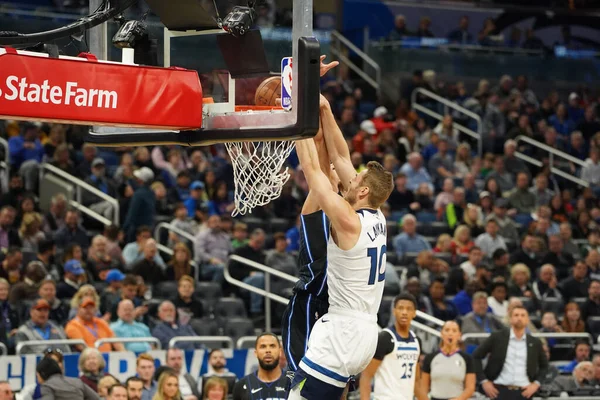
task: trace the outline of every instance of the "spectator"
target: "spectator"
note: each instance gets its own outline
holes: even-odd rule
[[[600,254],[597,250],[593,249],[588,252],[588,253],[584,260],[589,270],[589,275],[590,279],[595,280],[600,279]]]
[[[106,177],[106,168],[104,160],[98,157],[93,160],[91,166],[91,173],[85,180],[85,182],[99,190],[105,194],[114,198],[116,197],[116,190],[112,181]],[[92,210],[110,220],[113,219],[114,208],[113,204],[90,192],[84,192],[89,194],[84,196],[83,201],[84,205],[88,206]]]
[[[20,324],[20,316],[16,309],[11,306],[8,300],[9,295],[10,285],[5,279],[0,278],[0,311],[4,317],[0,319],[0,342],[7,346],[9,354],[14,354],[15,343],[14,342],[14,336]]]
[[[43,229],[44,233],[50,237],[50,235],[59,230],[65,227],[66,223],[65,220],[68,203],[65,194],[59,193],[51,198],[49,210],[44,216]],[[1,231],[1,222],[0,224],[0,233]]]
[[[38,249],[38,244],[40,241],[45,239],[45,235],[41,229],[42,227],[42,218],[39,213],[29,212],[24,214],[19,231],[19,235],[22,245],[22,250],[25,252],[37,253]]]
[[[224,215],[229,214],[234,210],[235,206],[229,195],[227,188],[227,183],[221,181],[216,184],[216,188],[211,199],[208,203],[209,213],[210,216],[215,215],[223,216]]]
[[[203,182],[199,181],[193,181],[189,187],[189,191],[190,193],[188,198],[184,200],[184,206],[187,212],[187,217],[192,218],[196,218],[201,209],[209,207],[206,198],[206,193],[204,192],[205,186]]]
[[[449,269],[449,267],[447,263],[434,257],[432,251],[426,250],[419,253],[415,261],[416,265],[409,268],[406,275],[408,278],[417,277],[420,281],[423,290],[426,291],[431,283],[437,278],[445,278]]]
[[[449,321],[455,319],[457,316],[457,310],[451,302],[445,299],[445,293],[444,280],[439,278],[432,281],[429,287],[429,295],[433,310],[433,316],[443,321]]]
[[[42,161],[44,154],[44,149],[39,139],[39,127],[32,123],[26,123],[23,127],[22,134],[17,136],[11,137],[8,141],[8,148],[10,159],[11,169],[18,171],[25,181],[25,186],[27,190],[31,191],[35,189],[38,181],[38,166]]]
[[[14,399],[14,395],[10,385],[9,382],[5,381],[0,381],[0,399],[3,400],[12,400]]]
[[[434,205],[432,199],[433,190],[431,189],[430,185],[426,183],[421,183],[415,193],[415,200],[414,207],[411,207],[412,211],[418,212],[421,211],[426,213],[433,212]]]
[[[428,167],[434,182],[435,186],[441,186],[445,178],[454,178],[454,164],[452,159],[448,153],[449,147],[447,139],[444,137],[440,137],[437,147],[438,150],[436,154],[429,160]]]
[[[454,163],[455,175],[457,178],[464,179],[469,173],[470,175],[473,168],[473,163],[471,157],[471,149],[468,143],[461,143],[457,148],[456,153],[456,157]]]
[[[407,36],[413,36],[406,26],[406,21],[404,15],[397,15],[395,18],[395,27],[388,35],[387,39],[390,41],[398,41],[402,39]]]
[[[575,131],[571,133],[570,137],[569,150],[569,154],[574,157],[583,161],[588,157],[589,151],[582,133],[579,131]]]
[[[542,264],[550,264],[554,265],[558,272],[559,276],[566,276],[569,267],[573,266],[575,263],[574,259],[572,255],[563,251],[563,241],[559,235],[553,235],[548,237],[548,252],[541,261]]]
[[[175,207],[175,218],[169,223],[174,227],[192,236],[194,236],[196,232],[196,224],[193,217],[188,217],[187,209],[184,204],[180,203]],[[169,231],[169,236],[168,247],[173,248],[174,245],[181,242],[185,242],[186,239],[182,236],[172,231]]]
[[[600,281],[596,280],[591,280],[588,290],[588,297],[586,301],[581,308],[582,319],[586,322],[589,317],[600,317]]]
[[[444,214],[448,205],[454,201],[454,184],[453,179],[447,178],[443,180],[442,190],[437,196],[434,204],[434,208],[439,218],[441,218]]]
[[[46,278],[47,272],[41,262],[37,261],[32,261],[26,267],[23,281],[15,284],[11,288],[9,300],[15,307],[25,301],[31,301],[36,299],[38,295],[37,293],[41,282]]]
[[[103,315],[109,310],[111,310],[117,305],[121,298],[121,293],[122,283],[126,276],[118,269],[113,269],[108,272],[104,281],[109,285],[102,291],[101,297],[101,304],[102,306],[100,311]]]
[[[287,240],[284,233],[280,232],[274,234],[273,238],[275,242],[275,249],[266,252],[265,262],[267,266],[271,267],[279,271],[293,276],[297,275],[298,271],[297,265],[298,261],[294,255],[286,252]],[[275,278],[272,282],[274,281],[276,285],[286,284],[279,279]]]
[[[402,218],[401,225],[404,232],[397,235],[394,239],[394,248],[399,260],[402,260],[407,253],[419,253],[426,250],[431,250],[431,246],[427,240],[416,232],[417,222],[416,218],[411,214],[407,214]]]
[[[509,241],[515,242],[519,242],[519,234],[516,226],[514,221],[507,215],[508,202],[505,198],[500,198],[494,203],[493,212],[487,216],[487,219],[494,219],[497,221],[499,228],[498,234],[505,239]]]
[[[469,227],[465,225],[459,225],[456,229],[454,233],[454,237],[452,238],[451,249],[451,253],[461,255],[467,255],[474,246],[474,242],[472,241]],[[474,269],[473,272],[474,275]]]
[[[136,262],[140,260],[144,259],[144,254],[143,250],[145,242],[149,239],[151,239],[151,231],[150,227],[146,226],[142,226],[137,229],[136,240],[126,245],[123,250],[123,257],[126,263],[126,269],[131,271],[131,266]],[[156,263],[164,267],[165,266],[164,262],[157,252],[154,260]]]
[[[548,122],[561,136],[568,137],[570,133],[574,130],[575,124],[568,118],[567,109],[565,105],[561,103],[556,108],[556,113],[549,118]]]
[[[82,267],[80,262],[74,259],[73,259],[66,262],[64,266],[64,276],[63,281],[59,282],[57,286],[57,296],[60,300],[73,298],[83,282],[85,281],[85,271]]]
[[[235,250],[247,244],[248,242],[248,228],[247,224],[240,222],[236,222],[233,228],[231,244],[232,242],[232,250]],[[286,241],[288,242],[288,246],[285,251],[290,251],[289,247],[290,241],[287,232],[286,234]]]
[[[578,246],[573,242],[571,225],[566,222],[559,224],[560,239],[562,239],[563,247],[563,252],[567,254],[574,259],[576,257],[580,257],[581,252]]]
[[[50,306],[49,319],[62,326],[68,321],[69,310],[68,305],[60,301],[56,296],[57,291],[56,284],[53,280],[45,280],[41,282],[38,291],[39,298],[46,300]]]
[[[550,264],[546,264],[541,267],[539,274],[539,278],[533,283],[532,288],[535,296],[538,300],[542,301],[548,298],[554,298],[562,301],[563,298],[561,292],[558,288],[558,282],[556,276],[554,267]]]
[[[16,210],[11,206],[5,206],[0,209],[0,251],[7,251],[10,247],[15,246],[21,247],[22,243],[17,230],[12,226],[15,220],[16,214]]]
[[[188,373],[186,373],[183,367],[184,358],[184,354],[181,349],[175,348],[169,348],[166,353],[166,361],[165,365],[173,370],[179,377],[179,390],[183,400],[201,400],[202,398],[201,393],[203,392],[198,388],[201,388],[195,378]],[[225,384],[225,392],[227,389],[227,384]],[[210,361],[210,354],[209,356],[209,363]]]
[[[584,138],[586,142],[589,142],[592,137],[598,132],[600,131],[600,123],[598,120],[596,111],[595,106],[591,105],[586,107],[583,120],[581,120],[577,126],[577,130],[582,132]]]
[[[36,257],[33,261],[40,262],[43,266],[47,272],[54,271],[58,268],[54,265],[54,261],[56,252],[56,247],[54,241],[50,239],[42,239],[38,244],[38,251]]]
[[[143,248],[144,258],[134,263],[131,268],[132,273],[136,275],[144,276],[146,282],[148,282],[153,285],[156,285],[165,280],[165,274],[164,261],[162,265],[156,262],[156,257],[158,253],[156,242],[154,239],[148,239],[145,243]]]
[[[173,256],[167,265],[166,276],[167,280],[172,281],[177,281],[187,275],[194,275],[194,271],[196,267],[192,265],[192,256],[189,247],[184,243],[177,243],[173,248]]]
[[[452,31],[448,35],[448,39],[451,43],[464,44],[471,44],[473,40],[473,35],[469,31],[469,17],[465,15],[460,18],[458,28]]]
[[[492,295],[488,297],[488,303],[489,307],[494,315],[498,318],[502,318],[506,317],[508,308],[508,303],[507,298],[508,288],[506,282],[498,281],[493,283],[490,291]]]
[[[473,95],[477,102],[469,106],[470,110],[479,115],[482,120],[482,127],[484,150],[494,152],[497,143],[504,143],[505,125],[504,118],[498,107],[491,103],[489,101],[490,94],[488,92],[478,91]]]
[[[141,400],[153,400],[159,389],[157,383],[154,379],[155,367],[155,362],[153,357],[147,353],[143,353],[138,356],[136,362],[136,371],[137,375],[141,380],[143,384]]]
[[[49,320],[50,305],[45,299],[38,299],[32,306],[30,310],[30,320],[21,325],[15,335],[15,344],[24,343],[28,341],[57,340],[65,340],[66,336],[63,330],[60,326]],[[39,345],[35,346],[26,346],[21,351],[22,354],[38,354],[43,352],[48,347],[44,345]],[[64,353],[70,353],[70,349],[67,345],[56,347]]]
[[[158,383],[156,394],[153,398],[153,400],[181,400],[181,395],[179,389],[179,379],[177,375],[173,372],[167,370],[161,374]]]
[[[89,240],[86,232],[80,225],[79,215],[77,211],[73,210],[69,210],[66,214],[65,219],[65,227],[57,231],[55,237],[55,241],[58,248],[65,249],[69,244],[76,243],[85,251],[86,251],[89,245]]]
[[[152,330],[152,335],[160,340],[162,348],[170,348],[169,343],[171,339],[177,336],[196,336],[196,334],[190,325],[178,325],[176,317],[176,309],[174,304],[170,301],[163,301],[158,308],[158,317],[160,321],[156,325]],[[186,350],[190,350],[200,346],[198,342],[180,342],[176,347]]]
[[[578,304],[574,302],[570,302],[566,304],[564,311],[564,316],[562,321],[561,326],[564,332],[571,333],[581,333],[586,331],[585,322],[581,317],[581,313],[580,308]]]
[[[421,184],[426,183],[433,191],[433,181],[427,170],[423,166],[423,157],[417,152],[408,154],[408,161],[401,167],[400,172],[404,174],[407,178],[407,183],[406,185],[407,189],[414,192],[418,189]]]
[[[210,351],[208,358],[208,368],[207,373],[200,378],[198,382],[198,388],[206,387],[206,381],[213,377],[222,378],[227,381],[230,390],[231,392],[237,378],[235,374],[229,371],[226,367],[226,359],[222,350],[220,349],[214,349]],[[207,393],[205,389],[203,393]]]
[[[128,395],[128,400],[141,400],[143,392],[144,386],[144,382],[140,378],[136,376],[131,376],[133,377],[128,378],[126,382],[127,393]]]
[[[416,205],[412,204],[415,202],[414,193],[407,188],[407,178],[405,174],[400,171],[395,177],[395,186],[388,200],[392,211],[409,211]]]
[[[107,400],[127,400],[128,396],[127,395],[127,390],[125,386],[118,382],[111,375],[110,377],[114,379],[115,383],[111,383],[111,384],[107,389]]]
[[[12,283],[17,283],[20,279],[20,270],[22,269],[23,255],[19,247],[9,247],[3,259],[0,264],[0,278],[4,279]]]
[[[229,392],[228,387],[228,383],[223,379],[214,377],[208,379],[205,384],[203,389],[203,393],[205,393],[205,397],[202,399],[211,400],[224,400],[228,398],[228,394]]]
[[[101,379],[107,375],[104,371],[106,364],[102,354],[94,347],[84,349],[80,355],[78,365],[80,374],[80,380],[97,393],[98,390],[98,384]]]
[[[486,395],[491,398],[510,399],[522,399],[531,397],[538,391],[544,372],[548,365],[548,361],[544,353],[541,341],[526,333],[526,328],[529,322],[528,311],[522,307],[515,307],[510,316],[511,329],[504,329],[491,334],[473,353],[478,379]],[[489,360],[484,370],[482,366],[482,361],[489,353]],[[511,389],[515,387],[520,388],[517,392]],[[519,357],[519,354],[526,354],[526,357]]]
[[[95,342],[99,339],[106,338],[111,338],[115,337],[114,333],[103,319],[96,317],[97,307],[96,300],[92,297],[85,297],[80,304],[76,318],[70,321],[66,326],[66,333],[69,339],[80,339],[84,340],[88,347],[94,347]],[[117,351],[123,351],[125,347],[120,343],[105,343],[99,347],[99,351],[108,352],[113,349]],[[80,351],[84,348],[80,345],[74,346]]]
[[[500,248],[495,250],[492,256],[493,268],[493,272],[492,276],[494,280],[499,280],[504,282],[508,281],[510,277],[509,264],[510,259],[508,253],[505,249]]]
[[[514,140],[510,139],[505,142],[504,147],[504,160],[505,170],[510,173],[513,179],[521,172],[527,173],[530,171],[524,161],[517,157],[515,154],[517,150],[517,145]],[[528,125],[528,120],[527,116],[521,116],[519,119],[519,125],[523,119]],[[528,136],[532,136],[531,134]]]
[[[131,201],[125,221],[123,225],[123,229],[126,234],[126,240],[129,242],[133,241],[136,236],[137,229],[142,226],[149,226],[153,225],[156,212],[156,194],[150,189],[150,185],[154,178],[154,173],[149,167],[143,167],[133,172],[139,186],[135,192]]]
[[[147,338],[151,337],[150,329],[143,323],[135,321],[135,308],[133,302],[130,300],[126,299],[119,302],[117,311],[118,321],[111,323],[110,328],[114,333],[116,337],[125,338]],[[126,350],[136,353],[143,353],[151,350],[150,342],[126,342],[124,345]]]
[[[192,318],[203,318],[204,312],[202,302],[196,297],[194,291],[195,281],[191,276],[185,275],[178,280],[177,294],[172,301],[176,308],[177,314],[179,318],[179,324],[184,325],[188,324]]]
[[[481,208],[476,205],[472,204],[468,204],[465,212],[463,216],[463,224],[469,228],[471,232],[472,237],[477,237],[483,233],[484,233],[483,218]]]
[[[574,350],[575,358],[568,364],[559,367],[560,373],[572,373],[578,364],[584,362],[589,361],[591,352],[591,347],[587,340],[588,339],[578,339],[575,343]]]
[[[511,193],[509,197],[509,202],[511,207],[515,209],[518,214],[527,214],[532,213],[534,209],[536,204],[536,199],[534,194],[529,191],[529,178],[527,173],[519,173],[517,176],[517,187]]]
[[[506,243],[502,237],[498,235],[499,227],[498,222],[494,219],[489,219],[486,223],[486,233],[479,235],[475,241],[475,245],[481,248],[484,254],[489,257],[498,249],[507,249]]]
[[[536,177],[535,186],[529,190],[535,195],[536,201],[536,207],[544,206],[549,205],[552,198],[555,193],[548,188],[548,179],[546,175],[541,174]]]
[[[514,264],[510,270],[511,278],[510,282],[508,284],[508,297],[527,297],[531,299],[535,300],[533,289],[530,283],[531,273],[529,269],[526,265],[522,264]]]
[[[582,168],[581,173],[581,178],[585,181],[590,183],[595,195],[599,195],[600,191],[600,152],[597,148],[592,147],[589,153],[589,157],[585,161],[586,165]]]
[[[523,263],[528,266],[530,270],[536,270],[539,266],[541,261],[538,255],[538,248],[537,239],[533,235],[527,234],[523,238],[520,248],[511,254],[510,260],[511,264]]]
[[[493,170],[487,175],[486,179],[494,179],[497,183],[501,192],[504,193],[508,192],[514,188],[514,184],[513,175],[505,170],[505,161],[503,157],[499,155],[494,158]]]
[[[483,259],[483,254],[480,248],[476,246],[472,246],[469,251],[468,256],[468,260],[460,264],[460,268],[467,274],[468,280],[472,280],[475,276],[477,267],[480,266]]]
[[[110,270],[117,269],[121,266],[117,260],[113,260],[107,251],[107,239],[101,235],[97,235],[92,239],[92,243],[88,251],[88,254],[86,267],[89,273],[91,274],[94,281],[105,281],[107,275]]]
[[[504,327],[501,321],[495,317],[493,313],[489,311],[488,300],[488,295],[484,292],[479,292],[473,293],[472,304],[472,311],[462,317],[462,334],[481,333],[491,333],[504,328]],[[467,352],[472,353],[477,345],[482,343],[484,339],[468,339],[465,343]]]
[[[579,260],[574,266],[572,270],[572,275],[561,282],[560,285],[561,291],[565,300],[569,300],[578,297],[586,297],[590,283],[590,279],[587,277],[588,269],[586,264]]]
[[[436,245],[433,250],[434,253],[446,253],[451,254],[452,250],[452,237],[448,234],[443,234],[439,236],[437,240]]]
[[[420,37],[427,37],[432,38],[436,36],[431,32],[430,28],[431,24],[431,18],[427,16],[422,16],[424,17],[421,17],[419,22],[419,26],[415,35],[415,36]]]
[[[36,373],[37,379],[40,384],[40,398],[44,399],[67,400],[77,399],[90,400],[99,400],[100,398],[94,391],[80,380],[76,378],[71,378],[63,376],[63,371],[56,361],[49,357],[45,357],[36,365]]]
[[[201,275],[202,279],[220,283],[224,280],[223,275],[223,271],[225,263],[233,250],[229,234],[223,230],[222,221],[220,215],[212,215],[207,222],[208,229],[199,233],[195,238],[194,249],[196,263],[201,266]]]

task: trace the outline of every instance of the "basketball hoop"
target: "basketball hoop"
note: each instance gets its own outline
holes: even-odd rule
[[[235,208],[231,216],[250,214],[255,207],[262,206],[279,197],[283,187],[290,177],[287,166],[284,169],[284,164],[294,148],[295,141],[262,141],[258,142],[226,142],[225,144],[233,165],[235,188],[234,200]]]

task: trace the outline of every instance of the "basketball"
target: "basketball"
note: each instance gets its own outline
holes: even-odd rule
[[[281,94],[281,77],[275,76],[266,79],[259,85],[255,93],[255,105],[260,106],[276,106],[276,99],[280,98]]]

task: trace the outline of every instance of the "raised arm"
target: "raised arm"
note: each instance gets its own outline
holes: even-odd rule
[[[354,243],[360,233],[361,225],[359,217],[349,203],[331,189],[331,184],[328,177],[324,174],[320,167],[318,153],[313,139],[304,139],[296,142],[296,148],[298,156],[310,190],[316,197],[318,203],[331,221],[333,227],[337,234],[338,244],[343,243]]]
[[[324,136],[330,158],[333,163],[343,186],[347,189],[351,180],[355,177],[357,173],[351,162],[350,154],[347,143],[335,119],[328,101],[325,97],[321,96],[320,104],[321,106],[321,118]]]

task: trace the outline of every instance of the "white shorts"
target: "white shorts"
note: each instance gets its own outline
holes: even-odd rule
[[[339,387],[345,387],[350,378],[359,374],[368,366],[376,351],[379,329],[376,321],[377,317],[373,315],[329,309],[331,310],[316,322],[309,338],[308,349],[299,367],[309,375],[329,384]]]

